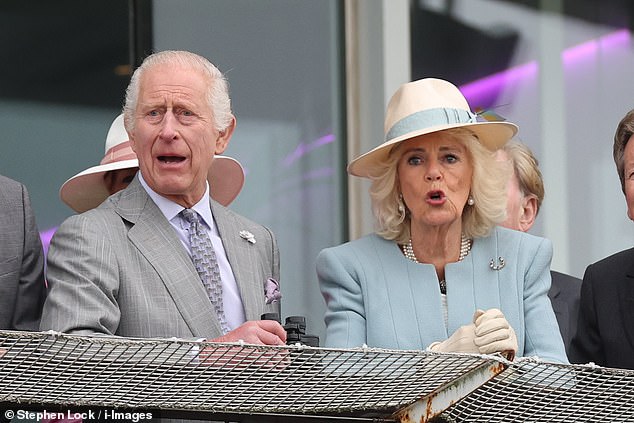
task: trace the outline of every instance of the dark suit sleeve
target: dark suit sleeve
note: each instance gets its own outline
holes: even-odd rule
[[[25,187],[21,186],[21,204],[24,214],[24,242],[20,276],[12,325],[15,330],[38,330],[44,301],[46,294],[46,287],[44,279],[44,259],[42,246],[31,205],[28,193]]]
[[[581,279],[551,270],[552,284],[548,294],[553,307],[567,352],[569,353],[572,338],[576,332],[577,323],[579,312],[580,291],[582,282]]]
[[[589,362],[593,362],[598,365],[604,366],[606,362],[605,354],[602,341],[599,332],[596,309],[594,291],[594,284],[596,280],[593,273],[593,264],[587,267],[584,275],[581,289],[580,306],[577,324],[577,330],[571,344],[571,348],[569,353],[571,362],[583,364]]]

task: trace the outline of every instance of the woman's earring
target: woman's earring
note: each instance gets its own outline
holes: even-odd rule
[[[468,198],[467,204],[470,206],[473,206],[475,202],[474,198],[470,195]]]
[[[400,217],[404,220],[406,212],[402,194],[399,194],[398,209]]]

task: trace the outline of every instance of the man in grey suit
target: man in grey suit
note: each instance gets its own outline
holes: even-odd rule
[[[509,182],[507,193],[507,220],[501,224],[508,228],[527,232],[533,226],[544,197],[544,184],[537,160],[527,146],[515,140],[511,140],[503,148],[498,151],[498,159],[510,161],[513,168],[513,176]],[[577,319],[579,312],[581,280],[575,277],[555,271],[551,271],[552,284],[548,294],[555,313],[562,338],[567,352],[569,353],[571,341],[576,331]]]
[[[201,56],[183,51],[166,51],[150,55],[134,73],[126,93],[124,120],[132,148],[137,156],[140,171],[128,187],[111,196],[98,207],[67,219],[53,237],[49,251],[47,276],[50,287],[42,318],[41,328],[77,334],[103,334],[133,337],[165,337],[198,338],[222,342],[243,341],[248,343],[280,345],[285,343],[286,335],[282,325],[272,320],[259,320],[263,313],[279,312],[279,253],[274,236],[270,230],[231,211],[209,197],[208,170],[215,155],[225,151],[237,122],[231,111],[226,79],[214,65]],[[220,274],[220,294],[207,291],[192,260],[197,244],[190,235],[184,209],[201,219],[200,227],[209,236],[217,261],[216,274]],[[221,311],[211,304],[221,304]]]
[[[42,246],[31,205],[27,189],[20,183],[0,175],[0,329],[15,330],[38,330],[43,305],[46,294],[46,287],[44,277],[44,256]]]

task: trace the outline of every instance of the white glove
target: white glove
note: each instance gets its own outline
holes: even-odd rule
[[[500,310],[494,308],[486,311],[478,310],[474,316],[475,332],[475,337],[474,342],[481,354],[503,353],[509,360],[513,359],[518,349],[518,344],[516,334]]]
[[[472,353],[479,353],[479,347],[475,344],[476,332],[476,325],[473,323],[459,327],[446,341],[438,341],[431,344],[427,349],[436,352],[449,352]],[[476,315],[474,315],[474,320],[475,322]]]

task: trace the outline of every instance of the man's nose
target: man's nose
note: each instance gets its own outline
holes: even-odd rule
[[[173,139],[177,136],[178,130],[177,131],[178,126],[178,122],[175,115],[171,112],[167,111],[165,114],[163,119],[161,123],[161,129],[159,134],[162,138],[167,139]]]

